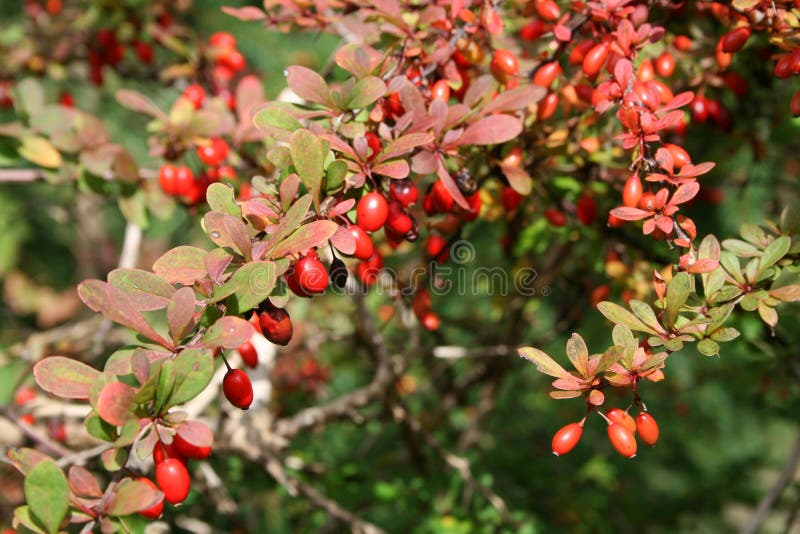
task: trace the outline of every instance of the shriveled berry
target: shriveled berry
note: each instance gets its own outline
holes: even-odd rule
[[[334,258],[329,267],[329,272],[330,278],[334,286],[341,289],[345,287],[348,276],[348,271],[346,266],[340,258]]]

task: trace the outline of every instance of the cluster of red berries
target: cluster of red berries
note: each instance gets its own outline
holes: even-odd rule
[[[229,145],[224,139],[218,137],[205,141],[200,141],[196,148],[197,155],[201,162],[207,166],[197,177],[189,166],[183,165],[165,164],[160,168],[158,176],[159,183],[163,191],[168,195],[180,198],[189,205],[194,205],[204,201],[207,188],[210,184],[221,180],[232,181],[236,179],[236,172],[230,165],[223,165],[229,154]]]
[[[96,85],[103,85],[103,66],[115,67],[124,59],[127,45],[133,51],[139,62],[148,65],[152,63],[154,55],[153,48],[151,44],[142,40],[137,36],[133,38],[126,43],[120,42],[116,32],[111,29],[105,28],[97,31],[94,40],[94,44],[89,51],[88,56],[90,80]]]
[[[139,480],[162,492],[166,501],[171,504],[176,505],[182,503],[188,495],[191,483],[187,465],[188,460],[202,460],[208,458],[213,450],[210,446],[197,446],[189,442],[176,432],[171,443],[157,441],[152,452],[153,461],[156,468],[155,483],[148,478],[142,476]],[[141,511],[140,515],[147,518],[156,519],[160,517],[163,512],[164,504],[163,500],[149,508]]]
[[[600,414],[607,422],[607,432],[609,440],[616,451],[627,458],[632,458],[636,456],[637,450],[636,433],[646,445],[654,446],[658,440],[659,432],[658,426],[654,418],[646,411],[641,411],[635,420],[626,410],[611,408],[604,415]],[[556,432],[552,440],[552,450],[554,455],[560,456],[568,453],[576,446],[582,435],[585,419],[566,425]]]
[[[224,98],[228,103],[230,109],[235,109],[235,100],[231,91],[231,83],[234,77],[246,68],[247,62],[245,58],[237,48],[236,38],[228,32],[216,32],[210,36],[207,56],[214,64],[211,74],[215,94]]]

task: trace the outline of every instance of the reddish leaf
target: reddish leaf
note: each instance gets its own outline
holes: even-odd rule
[[[325,105],[330,105],[330,98],[329,89],[324,79],[316,72],[306,67],[296,65],[286,68],[286,75],[287,83],[290,89],[301,98],[309,102]]]
[[[207,274],[204,262],[204,258],[206,251],[195,247],[187,246],[180,246],[168,251],[157,260],[153,266],[153,271],[159,276],[170,283],[178,283],[189,286],[193,285],[197,281],[205,278]]]
[[[138,480],[129,479],[125,479],[116,486],[111,498],[106,504],[103,511],[108,515],[113,516],[123,516],[132,514],[152,507],[162,501],[164,494],[160,491],[149,484]]]
[[[686,91],[677,95],[669,102],[658,110],[658,113],[663,113],[663,112],[676,109],[688,104],[694,99],[694,93],[690,91]]]
[[[271,252],[270,256],[273,258],[278,258],[292,254],[303,253],[310,249],[324,245],[337,230],[340,226],[336,223],[328,220],[317,220],[299,227],[295,232],[277,245]]]
[[[674,170],[674,163],[672,155],[670,151],[665,148],[661,147],[656,152],[655,159],[661,168],[671,175]]]
[[[255,198],[241,203],[242,216],[250,222],[256,229],[260,231],[272,225],[277,223],[280,217],[268,200],[263,198]],[[296,177],[297,175],[290,175]]]
[[[170,300],[166,310],[167,320],[170,329],[170,333],[175,344],[178,344],[183,337],[185,337],[194,324],[195,302],[195,294],[191,287],[184,287],[175,292]]]
[[[232,349],[237,348],[250,339],[255,331],[252,325],[246,320],[239,317],[231,316],[225,316],[216,321],[205,333],[203,337],[203,342],[206,346],[213,347],[222,347]]]
[[[701,186],[696,182],[690,182],[680,186],[675,192],[669,202],[670,205],[676,206],[690,200],[696,196]]]
[[[552,387],[559,390],[568,391],[581,391],[586,389],[586,385],[582,383],[582,381],[575,377],[571,377],[569,378],[561,378],[554,380],[551,384]]]
[[[520,120],[514,116],[501,114],[486,117],[469,126],[458,140],[453,144],[458,145],[470,144],[475,145],[487,145],[496,144],[508,141],[517,137],[522,131],[522,124]]]
[[[417,147],[425,145],[432,142],[435,138],[429,133],[420,133],[422,132],[404,135],[386,144],[377,157],[375,161],[380,162],[398,157],[413,151]]]
[[[223,249],[217,248],[206,254],[204,258],[204,263],[210,280],[215,283],[221,283],[222,277],[225,271],[233,260],[233,256]]]
[[[355,199],[350,198],[336,204],[330,211],[328,215],[329,218],[333,218],[338,216],[343,215],[351,210],[355,204]]]
[[[526,108],[532,104],[540,101],[546,95],[547,91],[545,88],[534,85],[529,85],[500,93],[483,108],[482,113],[487,114],[498,112],[505,112],[521,110]]]
[[[702,175],[712,170],[715,166],[715,162],[706,162],[695,165],[691,164],[685,165],[677,176],[678,178],[694,177]]]
[[[154,103],[146,96],[136,91],[125,89],[120,89],[115,95],[118,102],[125,107],[134,111],[151,116],[165,122],[169,120],[166,114]]]
[[[51,457],[37,450],[31,448],[22,447],[8,450],[7,455],[9,459],[14,466],[21,474],[25,475],[40,462],[53,459]]]
[[[238,18],[240,20],[245,21],[262,20],[266,18],[266,13],[262,10],[258,8],[250,6],[236,8],[234,7],[222,6],[221,11],[228,15]]]
[[[402,179],[407,177],[410,172],[409,165],[405,159],[397,159],[399,160],[386,161],[372,167],[372,172],[377,174],[395,179]]]
[[[631,61],[624,58],[617,61],[614,68],[614,77],[619,86],[624,89],[628,87],[630,79],[633,74],[633,67]]]
[[[351,73],[356,79],[360,79],[370,74],[377,66],[381,62],[383,58],[381,53],[361,43],[352,43],[342,47],[335,53],[334,60],[341,68]]]
[[[131,409],[136,390],[130,386],[121,382],[113,382],[106,385],[102,390],[97,401],[97,408],[98,414],[102,419],[111,424],[117,426],[122,426],[130,418],[134,416]]]
[[[557,24],[554,29],[554,35],[558,41],[566,42],[570,41],[572,37],[572,33],[570,29],[566,26],[562,24]]]
[[[344,254],[351,255],[355,252],[356,246],[355,239],[350,231],[340,225],[332,236],[331,235],[330,241],[334,248],[335,248]]]
[[[214,437],[212,431],[207,425],[199,421],[193,420],[187,420],[178,427],[177,434],[187,442],[197,447],[213,447]]]
[[[697,260],[687,268],[687,272],[691,274],[696,274],[707,273],[711,272],[715,270],[719,267],[719,261],[714,259],[708,258],[703,259],[699,259]]]
[[[150,272],[136,269],[115,269],[108,274],[108,283],[122,290],[128,297],[136,309],[140,311],[149,311],[162,309],[166,306],[175,290],[171,285],[162,278]]]
[[[446,169],[441,159],[439,157],[437,173],[439,178],[443,183],[450,194],[451,194],[458,205],[467,210],[471,210],[471,207],[462,194],[454,180]]]
[[[648,217],[652,216],[652,212],[647,211],[636,208],[628,207],[619,207],[611,210],[611,214],[618,218],[625,220],[632,221],[644,219]]]
[[[283,209],[287,209],[296,196],[300,185],[300,177],[296,174],[292,173],[284,178],[280,183],[279,192],[281,205]]]
[[[103,492],[94,476],[86,468],[79,466],[72,466],[69,470],[68,477],[68,481],[71,491],[80,497],[91,498],[102,498]]]
[[[100,374],[97,370],[83,363],[73,359],[60,356],[52,356],[40,360],[33,368],[33,374],[37,384],[45,391],[60,398],[86,400],[89,396],[89,388]]]
[[[512,188],[520,194],[524,196],[529,195],[532,189],[533,181],[530,175],[522,168],[518,166],[505,164],[501,164],[500,168]]]
[[[372,76],[368,76],[359,80],[352,89],[350,102],[349,100],[347,107],[354,110],[366,107],[372,104],[387,93],[387,89],[386,84],[379,78]]]

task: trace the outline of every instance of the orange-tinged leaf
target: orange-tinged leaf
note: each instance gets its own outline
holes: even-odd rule
[[[98,398],[97,406],[98,413],[102,419],[111,424],[117,426],[122,426],[130,418],[134,416],[131,409],[136,390],[130,386],[121,382],[113,382],[106,385],[102,390]]]
[[[100,374],[97,370],[83,363],[73,359],[60,356],[53,356],[41,360],[34,366],[33,371],[34,377],[39,387],[51,394],[62,398],[83,400],[88,399],[90,386]]]
[[[544,352],[538,349],[531,347],[518,348],[518,355],[534,364],[541,373],[557,378],[574,379],[574,377]]]

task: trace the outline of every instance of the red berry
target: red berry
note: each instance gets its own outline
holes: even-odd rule
[[[30,402],[36,398],[37,394],[36,390],[30,386],[22,386],[17,389],[14,398],[14,403],[21,406]]]
[[[243,70],[246,66],[247,62],[243,55],[238,50],[232,50],[217,58],[216,62],[218,66],[222,66],[226,67],[232,71],[237,72]]]
[[[654,418],[647,412],[641,412],[636,419],[636,428],[642,441],[651,447],[655,445],[658,439],[659,433],[659,428]]]
[[[13,106],[12,86],[10,82],[6,80],[0,80],[0,109],[5,108],[9,108]]]
[[[368,232],[373,232],[383,227],[387,219],[389,212],[389,205],[385,198],[380,194],[374,191],[369,193],[360,199],[357,205],[356,213],[358,225],[364,230]]]
[[[179,166],[175,168],[175,190],[174,195],[178,195],[186,197],[190,197],[195,195],[196,185],[193,172],[188,166]]]
[[[587,77],[592,78],[597,75],[605,64],[609,53],[609,47],[608,43],[604,42],[596,45],[587,52],[582,62],[582,70]]]
[[[424,314],[422,321],[423,326],[429,331],[434,331],[438,329],[440,325],[440,319],[433,311],[429,311]]]
[[[168,195],[177,195],[176,168],[173,164],[164,164],[159,170],[158,178],[159,184],[164,192]]]
[[[690,104],[690,111],[692,119],[692,122],[703,123],[707,121],[709,113],[706,99],[701,95],[697,95]]]
[[[227,32],[216,32],[210,36],[209,43],[213,46],[226,49],[235,49],[237,45],[235,37],[231,34]]]
[[[674,71],[676,63],[674,56],[666,50],[655,60],[654,67],[656,72],[661,76],[666,78],[672,75]]]
[[[356,244],[356,248],[353,254],[357,259],[366,260],[372,256],[374,249],[372,241],[368,234],[358,225],[352,225],[348,227],[348,229],[354,238]]]
[[[220,138],[213,138],[210,143],[196,147],[198,156],[203,163],[210,166],[219,166],[227,157],[229,150],[227,142]]]
[[[258,355],[256,349],[250,341],[248,341],[243,344],[237,348],[237,352],[241,355],[243,361],[248,367],[253,368],[257,367],[258,363]]]
[[[684,166],[691,163],[690,157],[686,150],[679,146],[674,144],[666,143],[662,146],[669,151],[673,159],[673,163],[676,170],[680,170]]]
[[[383,266],[383,259],[380,253],[376,250],[368,260],[359,262],[357,269],[357,274],[362,283],[367,286],[374,284],[377,281],[379,273]]]
[[[673,44],[675,48],[681,51],[690,51],[693,45],[692,40],[688,36],[682,35],[677,35],[674,40]]]
[[[438,212],[449,212],[453,207],[455,201],[452,195],[442,180],[437,180],[433,185],[430,192],[433,206]]]
[[[136,54],[141,62],[145,64],[150,64],[153,59],[153,49],[151,45],[147,43],[140,41],[136,41],[133,45]]]
[[[185,463],[185,457],[176,449],[173,438],[173,443],[169,444],[165,444],[160,441],[156,443],[152,453],[154,465],[158,465],[167,459],[173,458]]]
[[[538,104],[537,109],[537,121],[543,121],[547,120],[553,116],[557,109],[559,101],[559,97],[557,93],[553,92],[549,92]]]
[[[656,207],[656,195],[651,192],[644,192],[639,201],[638,207],[643,210],[648,211],[655,211]]]
[[[554,455],[559,456],[566,454],[572,450],[577,444],[582,436],[583,428],[582,424],[576,422],[567,425],[558,430],[553,437],[552,442],[552,450]]]
[[[205,91],[201,85],[197,84],[192,84],[185,88],[183,93],[183,97],[193,104],[196,109],[201,109],[205,96]]]
[[[59,103],[65,107],[74,108],[75,104],[74,99],[71,93],[65,91],[61,93],[59,99]]]
[[[442,79],[434,83],[431,89],[431,100],[440,100],[446,103],[449,102],[451,91],[450,87],[446,80]]]
[[[180,461],[176,459],[167,459],[156,466],[156,479],[159,489],[164,493],[164,497],[166,501],[172,504],[178,504],[184,501],[188,495],[190,487],[190,477],[185,465]]]
[[[609,214],[607,221],[607,226],[611,228],[617,228],[622,226],[627,222],[623,219],[621,219],[611,214]]]
[[[431,234],[427,240],[426,249],[429,257],[434,259],[439,263],[445,263],[449,257],[449,248],[447,248],[447,240],[443,237],[437,234]]]
[[[181,437],[180,434],[175,434],[172,445],[186,458],[197,460],[201,460],[209,457],[212,451],[212,446],[207,446],[201,447],[190,443]]]
[[[465,210],[462,215],[462,219],[469,222],[475,220],[479,215],[481,210],[482,204],[482,200],[479,193],[480,192],[476,192],[466,198],[470,208],[469,210]]]
[[[239,369],[229,369],[223,379],[223,392],[225,396],[234,406],[244,410],[248,409],[253,400],[253,393],[252,384],[247,374],[243,371]]]
[[[390,186],[390,193],[393,198],[399,202],[403,207],[407,207],[413,204],[418,200],[419,192],[417,187],[412,181],[405,179],[400,180],[392,180]]]
[[[507,212],[512,212],[518,208],[524,198],[515,190],[511,187],[507,186],[503,186],[501,193],[501,201],[504,207]]]
[[[530,42],[535,40],[543,34],[545,30],[545,25],[541,20],[537,19],[533,19],[527,24],[521,28],[519,34],[521,39],[524,41]]]
[[[570,65],[578,65],[582,63],[585,57],[587,52],[596,46],[595,42],[591,40],[584,40],[579,43],[570,51],[569,60]]]
[[[735,53],[742,49],[751,35],[751,31],[749,27],[739,27],[727,33],[720,39],[722,51],[726,53]]]
[[[311,295],[323,293],[329,285],[329,279],[327,270],[321,262],[317,258],[307,255],[296,262],[294,266],[294,276],[302,290],[306,293]]]
[[[637,173],[629,177],[626,182],[623,191],[623,205],[629,207],[637,207],[642,196],[642,182]]]
[[[535,6],[537,12],[541,18],[547,21],[555,21],[560,17],[561,13],[560,9],[556,3],[552,0],[538,0]]]
[[[628,412],[618,408],[611,408],[604,413],[608,419],[615,423],[621,424],[631,432],[636,433],[636,423],[633,418]]]
[[[552,226],[560,227],[566,225],[566,216],[563,212],[559,210],[554,208],[549,208],[544,213],[545,217]]]
[[[387,96],[384,102],[384,108],[388,117],[390,119],[402,116],[405,112],[398,93],[392,93]]]
[[[579,197],[576,203],[576,215],[581,223],[587,226],[592,224],[596,218],[597,208],[596,200],[592,197],[584,195],[584,196]]]
[[[139,511],[139,514],[144,517],[150,519],[158,519],[161,515],[163,511],[164,504],[163,503],[163,497],[156,504],[149,508]],[[148,485],[153,489],[160,491],[157,485],[153,481],[146,477],[138,478],[138,481]]]
[[[633,433],[623,424],[614,422],[608,426],[607,431],[609,440],[617,452],[627,458],[632,458],[636,456],[637,450],[637,444]]]
[[[372,162],[375,158],[382,148],[382,144],[379,137],[375,133],[370,131],[365,133],[365,139],[366,139],[369,151],[369,155],[367,157],[367,162]]]
[[[493,54],[490,64],[490,69],[493,76],[501,83],[506,84],[519,73],[519,65],[516,55],[509,51],[504,49],[496,49]]]
[[[284,346],[288,344],[292,337],[293,333],[293,325],[290,317],[288,313],[285,309],[275,307],[270,305],[267,309],[260,314],[260,326],[267,340],[275,344]]]
[[[540,66],[536,71],[533,77],[532,83],[542,87],[549,88],[555,80],[558,75],[562,72],[562,68],[557,61],[551,61]]]
[[[385,225],[385,229],[396,236],[403,236],[410,231],[413,225],[413,222],[400,203],[396,201],[390,202],[388,216]]]

